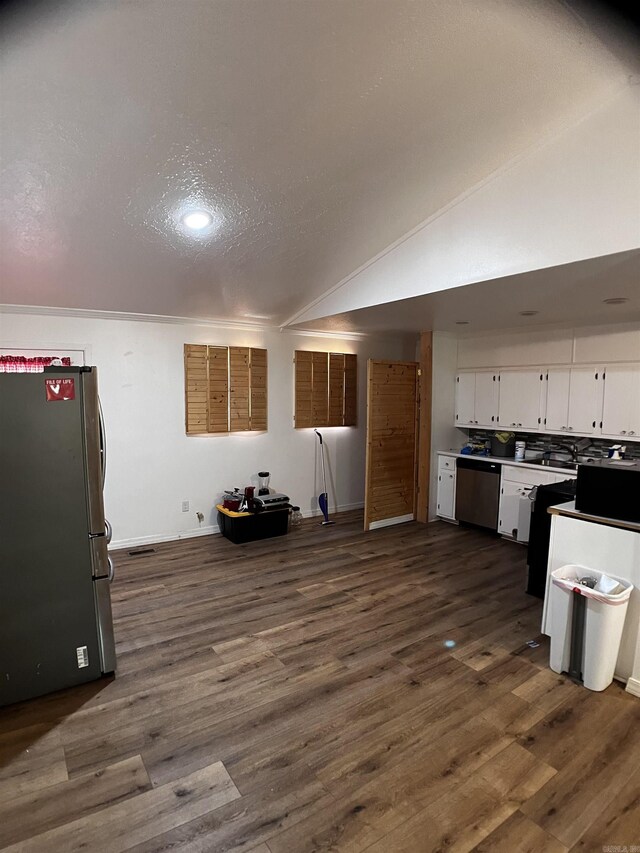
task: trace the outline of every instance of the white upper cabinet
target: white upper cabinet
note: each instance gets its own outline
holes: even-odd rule
[[[499,376],[499,419],[498,424],[501,428],[529,430],[541,430],[541,408],[544,371],[537,369],[527,370],[501,370]]]
[[[567,431],[579,434],[593,434],[598,430],[602,409],[602,369],[595,367],[551,368],[546,372],[546,406],[543,424],[545,431],[555,433]]]
[[[455,426],[551,433],[556,435],[593,436],[640,441],[640,362],[604,366],[570,365],[546,368],[503,368],[499,371],[485,369],[460,372],[457,377]]]
[[[488,427],[495,426],[497,420],[498,396],[498,373],[493,371],[462,372],[457,376],[456,385],[456,404],[455,425],[460,426],[483,426]]]
[[[473,425],[475,414],[475,395],[476,375],[474,371],[467,373],[460,373],[456,379],[455,412],[455,421],[456,425]]]
[[[600,428],[599,423],[601,419],[603,384],[602,380],[603,370],[597,367],[571,367],[567,431],[586,435],[593,434]]]
[[[603,435],[622,438],[629,437],[633,440],[637,440],[640,435],[640,365],[630,365],[610,366],[605,369],[603,413],[601,431]]]
[[[544,426],[547,431],[555,433],[565,430],[568,420],[570,381],[570,368],[552,368],[546,372],[546,408],[544,420]]]
[[[498,414],[498,391],[499,385],[497,372],[486,372],[476,372],[475,415],[475,424],[482,426],[495,426]]]

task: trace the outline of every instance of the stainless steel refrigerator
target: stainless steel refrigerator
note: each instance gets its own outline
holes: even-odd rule
[[[116,665],[110,594],[113,566],[107,550],[111,529],[104,516],[103,497],[106,451],[95,367],[49,367],[40,373],[0,373],[0,706],[92,680],[114,671]]]

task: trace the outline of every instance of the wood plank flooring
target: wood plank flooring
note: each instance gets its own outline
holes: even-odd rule
[[[547,669],[548,643],[539,634],[541,603],[524,594],[525,552],[519,545],[440,522],[426,526],[410,524],[363,534],[361,512],[339,515],[335,527],[324,528],[312,519],[287,536],[237,547],[220,536],[156,545],[155,553],[137,557],[117,552],[113,600],[119,663],[117,677],[0,710],[0,849],[14,851],[105,851],[186,851],[254,853],[488,851],[601,851],[605,845],[640,845],[640,703],[615,684],[601,694],[592,693]]]

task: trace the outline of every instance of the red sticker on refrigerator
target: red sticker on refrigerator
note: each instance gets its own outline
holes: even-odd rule
[[[67,401],[75,399],[75,378],[57,378],[53,379],[45,378],[46,396],[47,402],[56,401]]]

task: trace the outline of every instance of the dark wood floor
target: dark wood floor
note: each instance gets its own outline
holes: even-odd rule
[[[289,536],[238,547],[219,536],[159,545],[151,556],[116,555],[118,573],[113,592],[119,659],[118,677],[0,711],[0,848],[19,851],[252,851],[256,853],[303,853],[322,850],[377,853],[444,851],[525,851],[602,850],[604,845],[640,845],[640,703],[615,684],[602,694],[593,694],[546,669],[547,645],[539,635],[541,603],[524,595],[524,549],[485,534],[439,523],[426,526],[410,524],[363,534],[361,513],[351,513],[327,529],[310,520]]]

